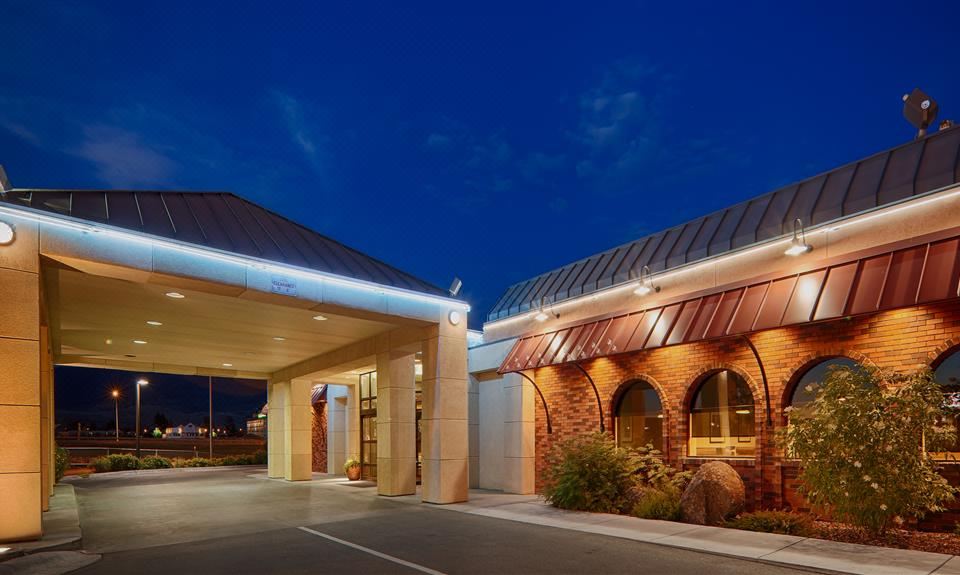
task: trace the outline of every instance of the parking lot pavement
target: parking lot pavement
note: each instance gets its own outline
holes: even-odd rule
[[[105,573],[167,574],[174,572],[213,574],[224,573],[477,573],[635,573],[795,574],[799,571],[764,564],[603,536],[460,513],[452,513],[427,505],[413,505],[370,496],[366,490],[323,482],[291,483],[261,479],[243,469],[198,473],[161,473],[75,481],[86,550],[104,554],[100,562],[75,572],[86,575]]]

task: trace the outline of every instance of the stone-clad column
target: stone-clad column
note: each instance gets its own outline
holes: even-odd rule
[[[15,239],[10,245],[0,246],[0,287],[4,296],[0,299],[0,436],[3,446],[0,453],[0,542],[35,539],[41,536],[41,511],[42,507],[41,446],[40,371],[43,358],[40,352],[40,284],[37,229],[34,223],[4,220],[15,225]]]
[[[441,504],[466,501],[468,497],[468,426],[466,321],[461,321],[456,327],[444,319],[432,329],[432,334],[422,343],[423,359],[422,449],[423,453],[422,484],[422,501]]]
[[[535,404],[533,386],[517,374],[505,374],[502,380],[504,403],[504,458],[503,491],[510,493],[533,494],[535,487]]]
[[[310,400],[311,396],[312,382],[308,380],[293,380],[288,384],[288,390],[285,396],[284,421],[285,466],[284,477],[288,480],[293,481],[310,480],[312,476],[312,416]]]
[[[285,462],[286,458],[285,435],[285,420],[284,413],[289,386],[289,382],[268,382],[268,408],[267,427],[268,449],[268,478],[285,478]]]
[[[407,355],[392,359],[389,353],[379,353],[376,357],[377,379],[377,482],[379,495],[392,496],[414,494],[416,490],[416,427],[414,355]]]

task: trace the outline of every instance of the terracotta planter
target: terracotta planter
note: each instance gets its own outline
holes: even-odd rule
[[[348,480],[355,481],[360,479],[361,470],[360,466],[354,466],[347,469],[346,473]]]

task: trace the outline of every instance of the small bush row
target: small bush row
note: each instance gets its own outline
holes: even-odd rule
[[[802,536],[811,536],[814,532],[814,526],[813,521],[809,515],[785,511],[768,510],[742,514],[727,523],[726,526],[737,529],[760,532]]]
[[[199,457],[187,459],[174,459],[158,456],[147,456],[138,460],[135,456],[128,454],[114,454],[95,458],[91,460],[90,464],[97,473],[128,470],[182,468],[245,465],[261,465],[267,462],[266,452],[260,451],[251,454],[245,454],[212,459]]]

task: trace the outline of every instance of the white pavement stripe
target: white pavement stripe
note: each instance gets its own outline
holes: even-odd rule
[[[388,555],[366,547],[305,527],[297,527],[302,531],[315,535],[340,544],[369,554],[410,568],[425,573],[432,575],[445,575],[443,572],[437,571],[421,565]]]

